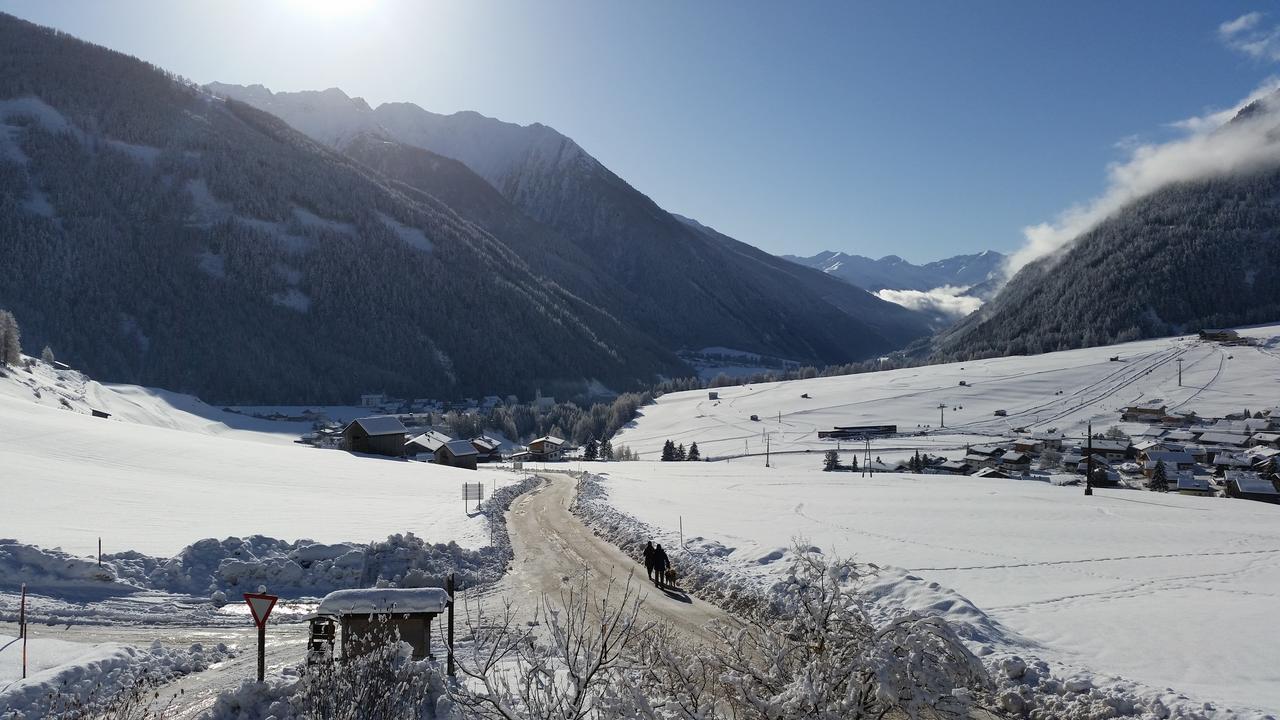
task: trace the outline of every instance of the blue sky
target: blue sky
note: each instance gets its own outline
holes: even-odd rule
[[[1280,23],[1280,6],[1265,3],[1071,2],[790,3],[700,2],[347,2],[180,2],[0,0],[0,9],[142,58],[199,82],[261,83],[277,91],[339,87],[372,103],[409,100],[438,113],[469,109],[519,123],[543,122],[569,135],[616,172],[669,210],[685,214],[771,252],[807,254],[830,248],[875,256],[892,253],[917,261],[984,249],[1014,250],[1023,244],[1022,230],[1105,191],[1108,164],[1124,160],[1126,143],[1162,141],[1175,133],[1168,123],[1236,103],[1276,71],[1274,53],[1224,41],[1219,25],[1256,10],[1255,36]]]

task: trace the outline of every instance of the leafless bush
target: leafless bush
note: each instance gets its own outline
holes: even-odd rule
[[[161,699],[161,687],[168,678],[154,673],[141,673],[123,687],[114,687],[98,683],[86,693],[65,684],[46,695],[39,707],[30,709],[36,714],[30,717],[54,718],[61,720],[162,720],[167,717],[172,698]],[[1,711],[0,718],[15,717]]]
[[[369,652],[337,662],[321,662],[307,667],[291,700],[295,715],[313,720],[409,720],[432,715],[436,698],[443,692],[443,685],[438,672],[430,663],[412,661],[412,647],[391,636],[387,642],[376,644]]]

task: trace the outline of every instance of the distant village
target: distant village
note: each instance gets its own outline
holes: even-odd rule
[[[493,462],[558,461],[571,449],[566,440],[549,435],[533,439],[523,446],[486,434],[469,437],[451,437],[449,427],[432,424],[432,419],[447,411],[470,415],[491,410],[501,405],[519,403],[516,397],[487,396],[479,400],[465,399],[459,404],[432,399],[405,400],[378,393],[362,394],[360,407],[376,413],[344,423],[331,422],[318,411],[307,411],[297,418],[274,415],[263,416],[269,419],[307,420],[314,422],[314,430],[301,438],[300,442],[320,448],[345,450],[349,452],[408,459],[473,470],[480,464]],[[547,411],[556,405],[555,398],[539,395],[530,403],[534,410]]]
[[[1199,417],[1195,412],[1171,410],[1159,400],[1125,407],[1117,420],[1145,425],[1142,431],[1130,436],[1117,425],[1094,435],[1070,437],[1055,430],[1032,432],[1016,429],[1013,438],[966,447],[964,456],[956,460],[927,454],[893,464],[874,459],[869,470],[887,472],[927,472],[993,478],[1026,478],[1036,473],[1078,476],[1067,484],[1087,483],[1094,487],[1126,487],[1204,496],[1224,496],[1280,504],[1280,460],[1280,407],[1254,413],[1247,410],[1220,418]],[[821,437],[836,438],[883,434],[883,426],[868,429],[842,428],[820,432]]]

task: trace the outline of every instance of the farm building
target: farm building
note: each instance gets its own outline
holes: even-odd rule
[[[1167,413],[1167,407],[1162,401],[1154,401],[1152,402],[1129,406],[1123,409],[1121,417],[1124,421],[1132,421],[1159,422]]]
[[[441,465],[476,470],[479,453],[470,441],[460,440],[450,440],[439,447],[434,454],[434,462]]]
[[[974,468],[969,462],[963,461],[947,461],[937,467],[945,473],[957,475],[969,475]]]
[[[1280,493],[1271,479],[1261,476],[1257,472],[1243,471],[1229,471],[1225,473],[1226,494],[1230,497],[1273,503],[1280,503]]]
[[[972,477],[996,479],[1011,479],[1013,476],[1006,472],[998,469],[988,467],[978,470]]]
[[[434,658],[431,648],[431,626],[434,618],[449,609],[451,602],[449,591],[438,588],[357,589],[341,590],[328,594],[317,607],[315,618],[336,623],[341,631],[342,657],[349,658],[365,654],[395,637],[411,646],[414,660]],[[318,624],[313,619],[312,628]]]
[[[395,457],[402,457],[404,452],[406,429],[397,417],[391,416],[375,416],[354,420],[342,430],[343,448],[351,452],[381,455]]]

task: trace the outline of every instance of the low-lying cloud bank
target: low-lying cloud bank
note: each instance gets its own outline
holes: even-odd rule
[[[882,289],[875,293],[880,299],[897,304],[912,310],[931,312],[939,312],[956,319],[966,316],[981,307],[983,301],[979,298],[964,294],[969,287],[943,286],[926,291]]]
[[[1276,118],[1269,113],[1260,113],[1232,122],[1241,109],[1257,100],[1269,106],[1276,101],[1270,97],[1280,88],[1280,78],[1272,77],[1231,107],[1171,123],[1171,127],[1183,133],[1182,137],[1168,142],[1131,145],[1127,159],[1110,165],[1107,170],[1108,186],[1102,195],[1086,203],[1069,208],[1052,221],[1024,228],[1025,245],[1007,259],[1006,272],[1010,277],[1029,262],[1063,252],[1078,237],[1126,205],[1173,183],[1198,180],[1255,170],[1280,163],[1280,138]],[[1233,23],[1224,23],[1224,29]]]

